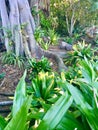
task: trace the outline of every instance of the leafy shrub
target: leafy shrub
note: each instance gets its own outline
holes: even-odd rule
[[[97,49],[92,49],[91,46],[91,44],[87,45],[89,44],[87,44],[83,41],[82,43],[78,42],[78,44],[73,45],[73,50],[67,53],[67,57],[70,59],[68,61],[67,58],[63,60],[65,60],[65,64],[73,65],[77,65],[77,62],[80,60],[85,58],[86,57],[90,60],[96,59],[96,55],[95,57],[94,54],[96,50]]]
[[[12,112],[12,118],[11,118],[8,123],[4,118],[0,116],[0,129],[8,129],[12,130],[16,128],[21,130],[25,128],[29,129],[42,130],[49,128],[51,130],[72,130],[78,128],[76,129],[83,130],[97,130],[98,128],[98,124],[97,120],[98,114],[98,91],[97,93],[98,87],[98,63],[97,65],[95,61],[93,65],[92,62],[87,60],[87,58],[84,59],[79,62],[79,68],[81,72],[81,78],[76,77],[78,78],[74,79],[74,81],[69,83],[66,81],[66,77],[64,73],[62,71],[61,76],[55,76],[54,73],[46,73],[40,72],[37,76],[36,78],[32,79],[32,85],[28,87],[26,92],[26,84],[25,82],[26,72],[25,72],[18,85],[15,93]]]
[[[28,91],[29,93],[33,93],[33,96],[37,98],[41,98],[45,101],[49,103],[49,99],[54,95],[54,92],[56,95],[56,91],[57,90],[53,89],[57,87],[55,76],[56,75],[52,72],[53,73],[45,72],[47,73],[43,72],[39,72],[39,73],[36,77],[32,79],[32,83],[31,87],[28,88]]]
[[[21,56],[16,56],[16,54],[11,52],[8,52],[4,53],[2,57],[2,61],[4,64],[8,64],[18,66],[20,68],[21,68],[25,65],[24,64],[25,59]]]
[[[48,59],[44,57],[42,57],[41,60],[37,61],[36,59],[29,59],[28,62],[29,63],[28,66],[29,76],[31,80],[34,76],[35,76],[41,71],[46,72],[51,71],[51,67],[50,63]]]
[[[42,28],[43,29],[47,32],[49,28],[53,27],[51,25],[51,21],[52,19],[44,14],[44,13],[40,11],[40,24]]]
[[[39,27],[35,30],[34,35],[36,40],[39,44],[44,50],[48,50],[49,46],[50,46],[50,42],[47,37],[48,37],[47,34],[46,32],[45,34],[45,30],[44,30],[40,27]],[[44,38],[44,36],[47,40],[45,43]]]
[[[35,38],[38,43],[41,44],[42,40],[43,42],[43,38],[45,35],[45,31],[40,28],[42,27],[38,27],[38,29],[37,27],[34,33]]]
[[[48,33],[50,44],[55,45],[59,44],[58,43],[59,36],[58,36],[56,32],[55,34],[55,31],[51,29],[50,30],[49,28]]]

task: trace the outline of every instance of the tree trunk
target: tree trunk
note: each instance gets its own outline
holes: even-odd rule
[[[57,56],[56,55],[49,52],[47,52],[41,49],[36,42],[34,37],[35,25],[34,19],[31,14],[29,3],[31,0],[24,0],[0,0],[0,13],[2,21],[3,31],[5,38],[5,44],[7,52],[8,52],[12,49],[11,48],[9,45],[9,41],[12,40],[13,42],[13,48],[14,54],[15,52],[17,56],[25,54],[28,58],[33,58],[31,57],[38,58],[42,57],[42,55],[44,55],[48,57],[51,57],[56,60],[60,69],[66,69],[62,60]],[[11,30],[12,36],[13,37],[6,37],[7,35],[6,29],[7,29]],[[6,1],[9,3],[7,4],[6,5]],[[44,0],[45,2],[47,1],[45,0]],[[48,0],[48,4],[49,2],[49,0]]]
[[[9,40],[7,36],[7,31],[6,30],[10,29],[10,25],[8,16],[7,12],[6,3],[5,5],[5,0],[0,0],[0,13],[2,21],[3,31],[5,39],[5,45],[7,52],[10,51]]]
[[[39,0],[29,0],[30,6],[32,10],[34,7],[34,11],[37,13],[34,15],[34,19],[35,21],[36,27],[38,27],[40,23],[39,20],[40,20],[39,17]]]
[[[38,55],[36,53],[36,42],[34,38],[34,36],[33,34],[35,29],[35,25],[34,20],[31,14],[29,5],[28,0],[13,0],[15,1],[10,0],[6,1],[9,3],[9,7],[7,11],[7,6],[8,6],[5,1],[6,0],[0,0],[0,14],[1,14],[3,30],[5,38],[5,45],[8,53],[10,50],[9,41],[12,40],[13,42],[13,46],[14,46],[13,50],[16,54],[17,56],[21,55],[25,52],[26,55],[31,57],[32,56],[36,57],[34,56]],[[7,34],[6,29],[12,30],[11,31],[12,35],[11,40],[8,36],[7,38]],[[25,43],[27,44],[24,44],[24,31],[25,33]],[[21,30],[21,26],[23,27]]]

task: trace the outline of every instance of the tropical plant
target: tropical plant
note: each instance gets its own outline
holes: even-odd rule
[[[63,87],[59,88],[55,82],[55,76],[52,72],[52,74],[47,73],[43,73],[41,72],[36,78],[32,80],[32,89],[30,86],[28,90],[29,95],[31,92],[33,95],[32,108],[30,109],[31,111],[28,118],[29,120],[33,121],[33,126],[29,127],[31,128],[39,130],[45,129],[46,130],[50,130],[57,129],[57,130],[62,128],[62,130],[71,130],[71,128],[73,129],[78,128],[81,130],[84,128],[72,114],[69,114],[68,108],[70,107],[73,101],[73,98],[69,95],[67,91],[64,92],[62,88]],[[70,127],[70,122],[73,122],[73,125],[71,126]],[[69,124],[68,122],[69,120]],[[67,125],[64,125],[65,124]]]
[[[56,32],[55,34],[55,31],[51,29],[50,30],[49,28],[48,33],[50,44],[55,45],[59,44],[58,43],[59,36],[58,36]]]
[[[41,46],[44,50],[48,50],[50,46],[50,41],[47,41],[46,44],[43,40],[40,45],[41,45]]]
[[[41,10],[39,14],[40,16],[40,24],[43,30],[44,29],[47,33],[48,29],[49,29],[53,26],[51,26],[52,24],[52,19],[51,18],[46,16]]]
[[[24,66],[24,64],[25,58],[24,58],[21,56],[16,56],[15,53],[11,52],[7,52],[9,53],[5,52],[2,57],[2,62],[5,64],[14,65],[20,67],[18,68],[23,68]]]
[[[69,82],[73,82],[74,79],[81,78],[82,74],[78,65],[73,66],[71,68],[71,65],[65,73],[64,73],[67,81]]]
[[[76,65],[77,64],[79,60],[84,59],[84,57],[86,57],[90,60],[96,59],[96,56],[94,54],[96,50],[96,48],[92,49],[91,46],[91,44],[87,45],[89,44],[87,44],[83,41],[84,42],[78,42],[77,44],[73,45],[73,50],[67,53],[66,57],[67,55],[67,58],[63,60],[65,60],[65,64],[67,64],[72,65],[70,64]],[[67,59],[68,57],[69,59],[68,61]]]
[[[77,78],[73,80],[73,82],[68,83],[66,80],[65,74],[62,72],[60,77],[56,75],[56,76],[52,73],[46,73],[40,72],[38,76],[36,78],[32,79],[32,85],[28,86],[27,87],[27,93],[26,90],[26,86],[25,82],[26,72],[25,72],[16,89],[13,106],[12,109],[12,118],[10,121],[6,121],[4,118],[0,117],[0,128],[7,130],[18,129],[22,130],[27,129],[44,130],[70,130],[74,129],[85,130],[83,129],[90,130],[97,130],[98,128],[97,118],[98,116],[98,100],[97,102],[98,96],[97,90],[98,82],[98,77],[97,79],[98,71],[98,65],[95,61],[93,65],[92,62],[87,60],[87,58],[83,59],[83,60],[79,62],[80,66],[79,65],[80,69],[82,75],[81,78]]]
[[[43,38],[45,35],[45,31],[41,29],[40,25],[38,28],[37,27],[34,33],[35,38],[38,43],[41,44],[43,40]]]
[[[66,83],[66,78],[64,74],[63,73],[62,79],[62,83],[63,89],[68,90],[72,96],[75,103],[74,106],[74,110],[75,108],[79,110],[81,114],[80,113],[80,118],[82,115],[86,122],[83,123],[83,124],[86,123],[86,125],[87,125],[89,129],[93,130],[97,130],[98,128],[97,118],[98,116],[97,112],[98,110],[98,94],[97,90],[98,91],[97,87],[98,83],[98,68],[97,70],[98,64],[92,63],[92,62],[87,60],[87,58],[85,58],[85,60],[80,61],[80,69],[82,76],[81,78],[77,78],[72,81],[71,84],[67,82]]]
[[[42,56],[41,60],[37,61],[36,59],[29,59],[28,62],[29,63],[28,66],[29,76],[31,80],[34,76],[35,76],[41,71],[48,72],[46,71],[51,71],[51,64],[47,58],[43,57]]]
[[[47,71],[46,73],[44,72],[40,72],[37,76],[36,78],[32,79],[32,86],[31,86],[33,91],[31,92],[33,92],[35,97],[40,98],[41,98],[46,101],[48,100],[46,99],[50,100],[48,99],[54,95],[54,91],[57,91],[53,89],[57,87],[56,85],[55,78],[55,74],[54,73],[50,73],[50,75]]]

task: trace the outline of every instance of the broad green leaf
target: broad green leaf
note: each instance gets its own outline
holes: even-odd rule
[[[59,124],[56,128],[56,130],[73,130],[77,129],[78,130],[84,130],[84,126],[83,125],[81,121],[81,123],[77,120],[76,119],[72,114],[66,113],[65,115]],[[88,130],[90,129],[85,129]]]
[[[92,108],[86,101],[82,95],[82,92],[81,94],[80,90],[77,89],[77,88],[70,84],[66,82],[65,85],[73,97],[73,98],[76,103],[78,108],[79,106],[79,109],[81,105],[81,107],[85,112],[87,109],[91,110],[89,109],[93,109]]]
[[[51,91],[51,89],[52,91],[55,83],[54,82],[54,75],[50,75],[52,76],[49,76],[47,83],[48,83],[47,86],[48,86],[45,93],[45,97],[46,99],[48,95],[49,97],[49,95]]]
[[[40,88],[39,86],[38,79],[33,79],[32,82],[32,86],[37,97],[41,97]]]
[[[13,117],[4,130],[24,130],[26,126],[26,123],[28,111],[29,108],[31,103],[32,97],[28,97],[24,102],[20,108],[17,112]]]
[[[12,112],[13,117],[14,116],[23,104],[26,99],[26,84],[25,83],[26,71],[25,71],[23,76],[20,80],[20,81],[17,86],[14,97],[13,105]]]
[[[2,117],[0,115],[0,130],[4,130],[4,129],[7,124],[6,120]]]
[[[64,92],[64,96],[63,94],[52,107],[48,110],[40,124],[38,128],[38,130],[51,130],[55,129],[55,128],[60,122],[63,117],[67,111],[69,107],[70,107],[73,101],[73,98],[69,95],[68,95],[67,91],[65,94]]]
[[[82,74],[83,76],[87,81],[87,82],[91,83],[94,79],[95,81],[95,73],[91,63],[89,62],[88,61],[85,56],[85,61],[83,60],[79,63],[81,63],[82,70]]]
[[[27,118],[28,121],[32,119],[42,119],[43,115],[44,117],[44,112],[39,112],[33,111],[30,113],[29,114]]]
[[[87,120],[89,124],[89,126],[90,126],[92,130],[98,130],[98,123],[97,119],[98,117],[98,109],[95,109],[93,108],[88,104],[86,100],[83,96],[84,95],[80,92],[81,91],[77,89],[77,88],[70,84],[66,82],[65,85],[71,94],[76,104],[78,109],[80,110]]]

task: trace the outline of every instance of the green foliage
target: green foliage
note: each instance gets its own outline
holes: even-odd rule
[[[59,38],[57,34],[56,34],[54,30],[49,29],[48,32],[48,33],[50,44],[55,45],[59,44],[58,43],[58,40]]]
[[[50,42],[48,38],[47,38],[48,36],[47,35],[49,34],[45,33],[45,29],[44,31],[40,26],[35,30],[34,35],[36,40],[44,50],[48,50],[49,46],[50,46]],[[45,43],[44,38],[46,38],[47,40]]]
[[[51,22],[52,19],[44,14],[44,13],[40,11],[40,24],[43,30],[44,28],[45,31],[49,31],[47,30],[52,27],[51,24],[52,20]]]
[[[96,59],[96,56],[94,56],[94,51],[95,53],[96,49],[94,50],[95,49],[91,49],[91,44],[87,45],[89,44],[87,44],[83,41],[82,43],[78,42],[78,44],[73,45],[73,50],[67,53],[67,56],[69,59],[70,60],[64,59],[65,60],[65,64],[67,64],[72,65],[70,64],[76,65],[77,64],[79,60],[84,59],[86,57],[90,60]]]
[[[40,28],[42,27],[38,27],[38,29],[37,27],[34,33],[35,38],[37,42],[41,44],[42,40],[43,42],[43,38],[45,35],[45,31]]]
[[[4,130],[14,130],[12,129],[19,130],[17,129],[21,130],[24,130],[26,127],[26,122],[27,118],[28,110],[30,106],[31,101],[31,97],[28,97],[24,102],[20,108],[11,120],[7,125]]]
[[[51,0],[51,7],[50,5],[51,9],[50,13],[52,20],[53,18],[53,23],[52,25],[53,27],[57,32],[58,33],[62,36],[62,35],[64,36],[68,36],[69,34],[68,29],[69,27],[69,32],[72,26],[72,25],[74,22],[74,26],[72,34],[73,33],[74,35],[74,32],[81,33],[81,32],[84,28],[88,26],[97,25],[98,15],[97,11],[96,11],[98,4],[98,2],[97,1],[89,0],[81,1],[83,0],[75,0],[71,1],[67,0]],[[91,3],[87,1],[92,1]],[[68,21],[68,26],[67,23],[67,19]],[[73,21],[72,23],[72,19]]]
[[[15,92],[12,109],[12,118],[8,121],[0,116],[0,130],[22,130],[26,129],[31,130],[33,129],[38,130],[79,130],[98,130],[98,120],[97,122],[98,114],[98,63],[97,56],[95,56],[95,49],[91,49],[91,44],[87,45],[84,41],[81,43],[79,43],[73,46],[73,50],[67,54],[67,58],[64,60],[66,65],[70,65],[69,70],[61,73],[61,77],[52,72],[51,71],[51,67],[50,63],[47,58],[43,57],[42,56],[41,60],[31,59],[28,60],[29,65],[28,66],[28,72],[27,79],[30,79],[27,87],[25,80],[26,76],[26,70],[18,85]],[[75,26],[73,33],[73,37],[66,37],[67,42],[72,43],[80,38],[81,34],[77,34],[79,27],[78,25],[85,26],[91,24],[94,18],[96,18],[96,12],[93,16],[92,10],[90,13],[91,4],[86,1],[78,1],[76,0],[71,3],[72,6],[69,5],[68,1],[64,0],[55,0],[57,1],[51,0],[51,10],[50,15],[51,16],[47,17],[41,14],[41,27],[37,28],[34,35],[37,41],[44,49],[48,49],[50,44],[55,45],[58,43],[58,36],[56,31],[64,35],[68,35],[66,21],[66,10],[69,22],[69,26],[72,16],[72,10],[75,9],[74,19],[76,20]],[[18,57],[13,53],[6,53],[2,59],[4,63],[17,65],[20,67],[24,65],[24,60],[22,57]],[[49,38],[45,44],[43,39],[45,37]],[[0,78],[3,78],[4,74],[0,74]],[[8,37],[10,38],[11,34],[8,31]],[[37,13],[32,10],[34,16]],[[94,4],[95,10],[98,6]],[[26,26],[22,25],[21,29]],[[44,31],[40,29],[43,27]],[[88,19],[88,21],[85,25],[85,23]],[[82,16],[85,14],[85,17]]]
[[[28,67],[29,75],[30,79],[31,79],[35,76],[41,71],[48,72],[46,71],[51,71],[51,67],[50,63],[48,59],[44,57],[42,57],[41,60],[37,61],[36,59],[29,59],[28,62],[29,63]]]
[[[78,68],[80,69],[82,76],[81,74],[81,78],[79,77],[75,78],[71,83],[71,79],[69,84],[67,81],[66,83],[66,79],[65,74],[62,74],[61,79],[62,79],[60,83],[59,81],[59,85],[61,85],[64,89],[65,90],[67,89],[70,93],[72,96],[75,103],[74,106],[74,110],[75,108],[78,109],[82,114],[79,116],[85,118],[87,120],[86,125],[87,123],[88,127],[90,127],[89,129],[93,130],[97,130],[98,128],[97,120],[96,120],[98,116],[97,112],[98,110],[98,92],[97,94],[98,86],[97,88],[98,83],[97,74],[98,76],[98,71],[96,69],[98,66],[98,64],[94,64],[97,63],[93,61],[93,63],[90,61],[89,61],[85,58],[86,59],[79,62],[79,66]]]
[[[0,130],[4,130],[5,126],[7,125],[7,121],[1,116],[0,117]]]
[[[36,40],[40,45],[43,49],[47,50],[49,48],[50,44],[53,45],[57,45],[58,43],[59,37],[56,32],[52,29],[48,29],[48,31],[44,30],[40,27],[38,27],[35,31],[34,35]],[[48,40],[44,41],[44,38]]]
[[[44,50],[48,50],[50,46],[50,41],[47,41],[46,43],[43,41],[42,40],[41,46]]]
[[[25,70],[24,74],[21,79],[17,86],[14,97],[14,101],[12,109],[12,114],[13,118],[14,116],[18,111],[25,101],[27,97],[26,96],[26,85],[25,80],[26,76],[26,72]]]
[[[5,73],[0,73],[0,79],[4,78],[5,77]]]
[[[40,12],[37,12],[36,10],[36,6],[33,6],[33,8],[31,10],[32,15],[35,16]]]
[[[74,44],[75,43],[83,36],[83,32],[81,30],[81,33],[77,33],[77,30],[75,30],[73,34],[73,36],[69,37],[70,36],[66,36],[64,39],[64,41],[70,44]],[[75,33],[75,31],[76,31],[76,32]]]
[[[73,113],[69,113],[67,112],[63,118],[60,123],[57,127],[56,130],[73,130],[77,128],[77,129],[81,130],[85,129],[84,126],[81,124],[82,123],[78,121],[72,114]],[[86,130],[88,130],[88,129],[87,127]],[[71,124],[72,124],[72,125],[71,126]]]
[[[26,127],[27,116],[29,108],[30,108],[31,100],[32,99],[30,95],[29,98],[26,94],[25,82],[26,72],[25,72],[22,78],[19,83],[15,92],[14,102],[13,103],[13,107],[12,111],[13,115],[9,122],[5,122],[7,121],[1,117],[0,118],[0,130],[14,130],[12,129],[19,130],[17,129],[21,130],[24,130]]]
[[[25,59],[21,56],[16,56],[16,54],[12,52],[7,52],[3,54],[2,58],[2,62],[5,64],[14,65],[20,67],[18,68],[22,68],[24,65],[24,63]]]
[[[97,88],[98,80],[97,82],[96,71],[95,72],[94,68],[92,64],[86,60],[87,61],[82,60],[81,63],[83,78],[79,80],[80,79],[76,79],[76,83],[75,86],[77,87],[75,87],[72,85],[68,83],[66,83],[66,86],[69,91],[73,97],[74,100],[78,109],[80,110],[87,120],[88,123],[91,129],[97,130],[98,128],[98,124],[96,118],[98,117],[97,110],[98,112],[98,108],[97,104],[98,106],[97,102],[98,103],[97,99],[98,97]],[[78,89],[77,86],[77,85],[79,85]],[[80,86],[80,90],[79,88]]]
[[[67,94],[69,93],[66,93],[60,97],[57,101],[47,112],[43,118],[38,128],[38,130],[42,130],[43,129],[48,130],[52,130],[56,128],[56,127],[59,123],[65,114],[68,109],[71,105],[73,101],[73,98],[72,97]]]
[[[40,72],[37,77],[32,80],[32,84],[33,92],[36,97],[43,98],[45,100],[49,99],[52,95],[53,96],[55,84],[55,77],[54,73],[50,74],[47,72],[48,73]]]
[[[81,71],[81,77],[77,76],[77,77],[72,79],[71,77],[69,78],[73,80],[74,81],[69,80],[70,83],[66,82],[67,76],[64,72],[61,73],[61,77],[54,74],[55,73],[50,73],[40,72],[36,77],[32,79],[32,83],[33,84],[28,87],[27,88],[27,93],[26,90],[25,83],[26,71],[24,74],[17,87],[14,98],[13,109],[12,108],[13,115],[12,119],[8,122],[6,122],[2,117],[2,122],[0,122],[0,128],[4,128],[8,130],[17,129],[23,130],[25,128],[29,129],[42,130],[40,129],[51,130],[55,129],[58,130],[69,130],[74,129],[85,130],[83,129],[90,130],[97,130],[98,128],[97,118],[98,116],[98,77],[97,79],[98,71],[98,65],[97,61],[90,61],[86,58],[85,58],[78,62],[79,66],[78,67],[79,71]]]
[[[77,66],[69,67],[68,69],[65,73],[66,80],[72,82],[73,82],[74,79],[81,78],[82,74],[79,68],[79,66],[75,65]]]

